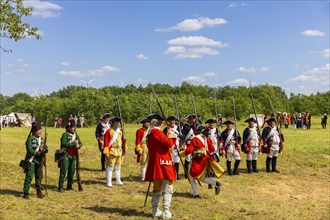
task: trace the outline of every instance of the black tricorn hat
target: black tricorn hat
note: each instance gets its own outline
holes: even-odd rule
[[[146,122],[150,122],[150,119],[146,118],[143,119],[137,123],[141,123],[144,124]]]
[[[224,124],[235,124],[235,122],[229,119],[228,119],[224,122],[222,123]]]
[[[152,119],[156,119],[164,121],[165,119],[162,115],[155,113],[153,114],[149,114],[147,117],[147,119],[152,120]]]
[[[190,119],[196,119],[196,115],[194,114],[190,114],[185,118]]]
[[[109,120],[113,122],[117,121],[121,121],[121,118],[117,116],[114,116]]]
[[[211,124],[209,123],[216,123],[217,121],[218,120],[212,118],[207,120],[206,119],[205,124],[207,123]]]
[[[276,118],[275,117],[271,117],[265,122],[269,123],[272,122],[276,122]]]
[[[36,121],[32,123],[31,132],[35,132],[41,129],[42,129],[41,124],[40,122]]]
[[[102,115],[102,119],[110,118],[110,114],[108,113],[106,113]]]
[[[251,117],[247,119],[243,122],[249,122],[253,121],[254,123],[258,122],[252,117]]]
[[[166,121],[170,121],[174,120],[175,121],[179,121],[179,119],[175,116],[170,116],[166,118]]]
[[[200,124],[196,127],[196,131],[201,131],[205,130],[206,127],[204,125]]]

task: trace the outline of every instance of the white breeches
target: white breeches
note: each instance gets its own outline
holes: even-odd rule
[[[253,160],[257,160],[258,158],[259,147],[257,146],[252,146],[250,150],[250,153],[248,154],[246,154],[246,160],[250,161]]]
[[[227,149],[226,156],[227,161],[232,161],[232,157],[233,158],[236,160],[241,160],[240,154],[239,152],[234,145],[230,145]]]

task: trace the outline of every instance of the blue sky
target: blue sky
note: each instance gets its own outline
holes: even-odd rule
[[[30,0],[23,3],[27,6],[34,7],[33,16],[24,20],[39,28],[42,40],[28,38],[17,42],[7,39],[1,39],[1,47],[12,50],[12,53],[1,53],[1,94],[9,96],[19,92],[25,92],[31,95],[40,94],[48,94],[70,85],[89,85],[97,88],[114,85],[120,86],[130,84],[146,86],[150,82],[166,83],[179,86],[183,81],[215,87],[228,85],[233,86],[248,86],[251,79],[253,86],[266,83],[281,86],[287,92],[309,94],[319,92],[329,91],[330,62],[329,39],[329,13],[330,1],[189,1],[50,1]]]

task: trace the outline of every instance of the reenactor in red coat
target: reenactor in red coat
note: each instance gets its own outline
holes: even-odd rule
[[[190,144],[186,150],[180,152],[180,155],[183,156],[188,154],[192,155],[191,167],[189,173],[189,177],[193,192],[193,198],[200,198],[199,193],[197,188],[196,179],[214,186],[215,188],[215,195],[219,194],[221,184],[211,178],[207,177],[207,173],[208,167],[216,177],[220,177],[224,174],[225,170],[213,159],[212,154],[214,152],[215,148],[212,143],[212,140],[201,132],[206,128],[202,125],[198,125],[196,132],[196,136],[192,140]]]
[[[149,152],[149,159],[145,179],[145,181],[153,182],[153,190],[151,204],[152,202],[152,217],[172,218],[172,214],[169,210],[171,203],[173,191],[173,183],[176,179],[176,172],[172,158],[170,149],[173,147],[176,141],[174,134],[171,134],[173,138],[169,138],[165,135],[161,129],[162,123],[165,119],[161,115],[157,114],[152,114],[147,117],[150,121],[151,125],[150,131],[148,135],[148,139],[147,144]],[[163,212],[158,209],[160,195],[163,195]]]
[[[148,130],[150,126],[150,120],[146,118],[138,122],[142,124],[142,127],[137,130],[136,133],[136,142],[135,140],[136,145],[135,152],[137,156],[137,163],[140,163],[141,167],[141,181],[144,181],[147,167],[146,169],[146,167],[148,162],[148,157],[147,138]]]

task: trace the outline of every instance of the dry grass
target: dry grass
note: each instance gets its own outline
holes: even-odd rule
[[[222,189],[220,195],[214,196],[214,190],[208,190],[206,184],[199,188],[202,199],[190,199],[190,187],[186,179],[179,180],[174,184],[175,190],[171,210],[174,215],[174,219],[297,219],[329,219],[330,215],[329,206],[330,202],[329,175],[330,142],[329,129],[323,131],[318,123],[312,124],[312,130],[282,130],[286,137],[286,150],[278,159],[278,168],[282,172],[278,174],[265,174],[265,155],[260,155],[258,164],[261,172],[251,175],[245,174],[245,156],[242,154],[241,175],[232,177],[227,176],[221,177]],[[109,189],[105,185],[105,173],[100,171],[99,153],[94,136],[94,128],[77,129],[84,145],[81,151],[81,174],[84,191],[79,193],[76,183],[74,184],[75,190],[61,194],[57,192],[59,170],[54,162],[54,151],[59,148],[59,141],[64,129],[58,129],[48,128],[48,144],[50,151],[48,155],[48,198],[42,199],[37,198],[33,180],[31,191],[31,197],[29,201],[22,199],[22,192],[24,176],[18,164],[25,154],[25,141],[29,128],[7,128],[0,131],[1,167],[0,196],[1,200],[0,219],[143,219],[147,219],[151,217],[150,197],[146,209],[142,209],[148,184],[139,182],[139,166],[135,161],[134,149],[135,132],[138,125],[126,125],[128,139],[129,151],[122,169],[122,178],[125,186],[121,187],[115,186]],[[239,131],[243,130],[244,122],[239,125]],[[220,164],[225,168],[225,162],[222,157]],[[180,172],[183,176],[182,166]],[[319,122],[319,119],[313,120]]]

